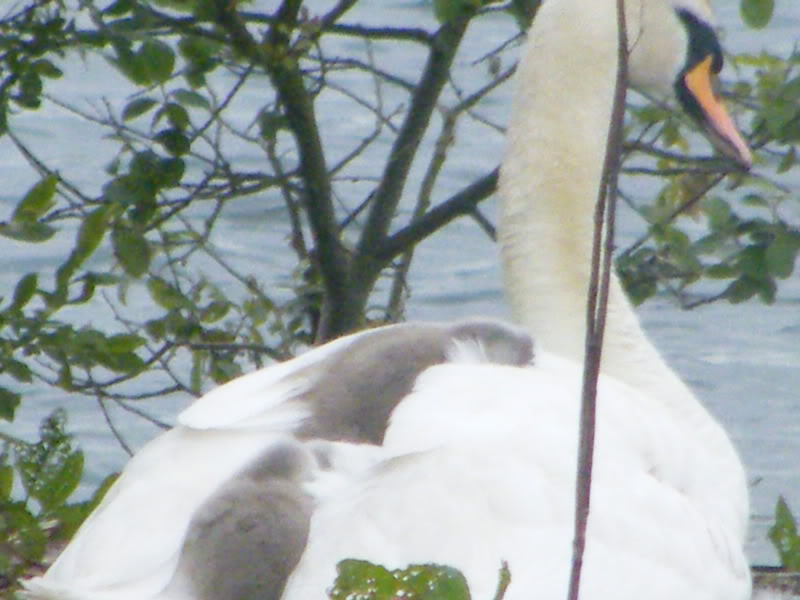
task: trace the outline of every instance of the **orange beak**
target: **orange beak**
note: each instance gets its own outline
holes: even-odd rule
[[[687,89],[699,106],[702,115],[699,121],[707,137],[714,147],[722,153],[735,161],[744,168],[749,168],[752,164],[752,154],[749,148],[720,99],[714,91],[712,84],[712,66],[713,58],[710,54],[685,74],[684,81]]]

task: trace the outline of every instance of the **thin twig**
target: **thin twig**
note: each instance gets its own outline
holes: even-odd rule
[[[727,173],[721,173],[708,180],[707,184],[700,187],[690,198],[675,209],[665,218],[660,221],[656,224],[651,225],[647,232],[638,239],[621,253],[620,258],[624,258],[632,253],[644,244],[652,236],[652,231],[656,225],[661,226],[667,225],[676,219],[679,215],[699,201],[710,190],[722,181],[725,177]]]
[[[133,456],[133,452],[132,450],[114,424],[109,414],[103,398],[101,396],[97,396],[97,401],[107,425],[117,441],[123,449],[129,456]]]
[[[511,582],[511,574],[507,562],[503,560],[499,573],[499,577],[498,584],[494,598],[494,600],[504,600],[507,589]]]
[[[237,353],[245,351],[256,353],[263,354],[276,361],[280,362],[288,360],[292,357],[285,353],[264,345],[263,344],[247,343],[199,342],[183,342],[175,345],[187,347],[193,350],[228,351],[232,351]]]
[[[386,240],[376,257],[385,261],[391,260],[412,245],[424,239],[452,220],[459,216],[473,213],[479,203],[492,195],[496,188],[499,169],[494,170],[477,179],[454,194],[449,198],[428,211],[423,217],[399,230]]]
[[[624,0],[617,0],[618,38],[618,61],[612,115],[608,136],[602,176],[596,209],[590,284],[587,305],[587,319],[580,427],[575,499],[575,521],[572,566],[568,596],[568,600],[578,600],[590,505],[596,414],[597,381],[599,376],[611,274],[614,234],[615,209],[622,143],[627,79],[627,58],[628,46],[624,7]]]
[[[414,223],[424,216],[430,206],[433,192],[436,182],[447,159],[449,149],[454,141],[457,116],[453,113],[446,113],[443,117],[442,129],[435,144],[434,154],[429,163],[421,183],[416,205],[410,222]],[[404,311],[404,301],[407,288],[406,282],[414,254],[415,246],[409,246],[407,250],[403,253],[395,270],[386,313],[387,321],[396,322],[402,318]]]

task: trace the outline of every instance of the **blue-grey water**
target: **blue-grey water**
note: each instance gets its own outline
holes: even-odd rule
[[[669,362],[680,372],[727,428],[741,452],[752,479],[753,515],[750,554],[757,563],[776,560],[765,536],[777,497],[782,494],[800,514],[800,374],[800,277],[796,272],[782,287],[775,305],[718,303],[684,313],[664,297],[651,301],[640,309],[643,323]],[[441,320],[476,314],[506,316],[495,248],[472,221],[463,219],[420,245],[410,279],[409,319]],[[106,177],[102,171],[117,146],[96,129],[49,102],[39,111],[22,115],[13,121],[22,139],[36,150],[42,160],[88,192],[97,193]],[[285,216],[275,208],[266,221],[264,209],[277,203],[257,196],[237,203],[225,214],[213,242],[227,260],[268,284],[281,282],[292,261],[285,244]],[[94,401],[39,388],[27,393],[15,423],[0,427],[24,438],[34,438],[41,417],[58,405],[69,407],[70,425],[87,453],[88,479],[93,482],[123,465],[127,456],[114,441]],[[132,89],[102,60],[72,57],[65,60],[66,77],[51,87],[53,95],[89,111],[102,108],[103,100],[122,107]],[[717,1],[726,46],[735,51],[767,49],[784,56],[794,45],[800,26],[800,5],[794,0],[778,0],[777,15],[767,30],[756,33],[740,25],[737,1]],[[67,229],[48,244],[31,245],[0,238],[0,295],[6,295],[21,275],[35,270],[52,271],[69,249],[73,232]],[[442,198],[471,178],[492,168],[502,151],[502,137],[470,122],[457,131],[459,141],[470,140],[458,153],[460,168],[449,171],[436,194]],[[20,195],[37,180],[37,175],[6,138],[0,140],[0,221],[8,217]],[[324,137],[332,154],[345,154],[347,146],[372,129],[372,121],[346,118],[349,103],[340,97],[329,97],[320,113]],[[425,3],[379,0],[368,0],[346,20],[380,25],[388,20],[398,26],[429,26],[433,20]],[[508,18],[500,15],[482,19],[472,30],[456,66],[466,82],[476,70],[472,62],[507,38],[514,27]],[[405,47],[401,53],[377,46],[374,60],[410,80],[419,75],[422,55]],[[156,433],[154,428],[127,415],[112,412],[127,437],[135,447]],[[246,124],[263,101],[257,88],[240,97],[234,119]],[[508,112],[508,88],[482,108],[483,114],[502,125]],[[111,316],[97,303],[70,313],[80,322],[111,323]],[[238,164],[262,169],[263,155],[244,145],[233,149]],[[622,244],[640,235],[642,224],[630,215],[623,216]],[[379,152],[367,155],[357,167],[365,178],[380,169]],[[168,421],[189,399],[171,399],[155,410]],[[146,311],[147,296],[133,288],[129,309]],[[625,184],[641,196],[652,192],[652,187],[629,179]],[[225,277],[211,262],[207,275]],[[331,43],[345,49],[354,42],[345,39]],[[786,184],[800,192],[797,174]],[[363,195],[369,184],[354,185],[355,193]],[[328,2],[308,2],[312,8],[328,6]],[[420,179],[420,165],[415,165],[413,182]],[[800,222],[800,212],[795,208],[795,226]],[[262,0],[256,4],[268,8],[272,3]],[[388,104],[393,100],[391,89],[386,91]],[[428,154],[434,138],[426,139]],[[352,85],[366,85],[355,78]]]

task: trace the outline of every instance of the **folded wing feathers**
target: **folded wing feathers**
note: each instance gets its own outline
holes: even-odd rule
[[[206,500],[269,453],[279,444],[303,435],[302,423],[322,419],[318,402],[327,403],[325,410],[335,412],[341,399],[329,389],[358,390],[357,378],[374,378],[373,367],[390,382],[392,372],[405,370],[410,375],[409,390],[400,385],[393,396],[379,386],[366,386],[376,397],[363,400],[387,404],[387,413],[409,393],[412,381],[438,363],[457,361],[523,365],[532,363],[532,342],[525,333],[492,321],[468,321],[452,325],[396,325],[377,328],[339,339],[289,361],[250,373],[208,392],[179,415],[177,427],[147,444],[128,464],[118,481],[45,576],[26,582],[29,597],[41,600],[127,600],[151,598],[183,600],[173,582],[169,590],[163,589],[173,576],[192,517]],[[318,440],[303,442],[315,456],[315,475],[304,484],[313,497],[326,497],[382,460],[380,445],[338,444],[335,428]],[[152,511],[151,502],[156,502],[161,509]],[[349,441],[373,441],[357,437]]]

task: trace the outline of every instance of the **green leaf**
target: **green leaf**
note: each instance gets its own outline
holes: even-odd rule
[[[66,416],[64,410],[58,409],[45,419],[40,426],[40,440],[33,444],[17,444],[14,450],[17,468],[24,488],[31,497],[36,499],[45,513],[63,504],[78,486],[83,470],[83,453],[73,448],[71,438],[66,432]]]
[[[760,300],[764,303],[769,305],[774,304],[776,297],[777,287],[773,279],[763,279],[759,281],[759,287],[757,292]]]
[[[41,504],[43,509],[48,512],[64,504],[76,489],[83,474],[84,462],[83,452],[75,451],[66,456],[62,462],[52,467],[52,471],[48,473],[47,484],[39,489],[36,498]]]
[[[221,44],[208,38],[194,35],[186,35],[181,38],[178,44],[179,53],[189,62],[201,65],[215,60],[219,54],[221,49]]]
[[[127,274],[133,277],[138,278],[145,274],[150,266],[151,256],[150,246],[142,232],[136,229],[118,225],[112,231],[112,242],[115,256]]]
[[[17,284],[14,291],[11,308],[15,310],[20,310],[32,299],[38,287],[38,275],[34,273],[29,273],[24,276]]]
[[[69,363],[63,363],[59,370],[57,383],[58,387],[59,387],[66,391],[70,391],[73,390],[73,380],[72,371],[71,367]]]
[[[144,62],[151,81],[158,84],[163,83],[169,79],[172,74],[175,62],[175,53],[169,45],[159,40],[149,39],[144,42],[137,54]]]
[[[185,172],[185,163],[183,159],[173,157],[160,159],[156,172],[158,178],[157,183],[162,187],[173,187],[179,184]]]
[[[120,474],[110,474],[101,483],[90,499],[87,503],[87,507],[90,512],[100,504],[108,491],[118,478]]]
[[[51,541],[62,540],[69,540],[74,534],[88,515],[88,511],[83,503],[76,503],[72,504],[63,504],[50,511],[48,515],[48,520],[55,520],[57,523],[57,527],[47,528]]]
[[[19,222],[32,222],[37,220],[45,214],[54,204],[54,196],[58,179],[56,175],[49,175],[36,184],[30,189],[17,206],[12,216],[12,220]]]
[[[0,418],[9,421],[14,421],[15,412],[20,403],[21,398],[19,394],[11,391],[4,387],[0,387]]]
[[[136,205],[149,202],[155,198],[155,190],[148,180],[134,175],[122,175],[108,182],[103,189],[103,194],[104,198],[107,202],[123,206]]]
[[[767,207],[769,204],[767,200],[762,196],[755,193],[751,193],[744,196],[741,201],[743,205],[758,207]]]
[[[173,92],[172,94],[175,100],[181,104],[188,106],[209,110],[211,109],[211,105],[207,98],[199,93],[194,91],[184,89],[180,89]]]
[[[722,264],[715,264],[717,265],[712,265],[706,269],[705,276],[712,279],[730,279],[734,277],[738,274],[738,270],[728,265]]]
[[[13,487],[14,475],[13,468],[9,465],[0,465],[0,505],[4,501],[10,498],[11,491]]]
[[[186,129],[189,126],[190,122],[188,111],[182,106],[176,103],[171,102],[166,104],[163,110],[163,113],[174,127],[182,131]]]
[[[160,131],[153,139],[163,146],[168,152],[174,156],[180,156],[188,152],[190,145],[189,141],[179,128],[171,128]]]
[[[157,101],[148,97],[141,97],[133,100],[126,105],[122,113],[122,118],[125,122],[131,120],[147,112],[157,104]]]
[[[753,297],[758,292],[758,281],[746,276],[741,276],[732,282],[725,291],[725,296],[730,303],[734,304],[743,302]]]
[[[760,29],[766,26],[772,18],[774,10],[774,0],[741,0],[740,9],[742,20],[750,27],[756,29]]]
[[[173,157],[163,158],[151,151],[144,151],[136,154],[130,162],[130,171],[131,185],[146,189],[148,199],[153,197],[155,190],[165,187],[172,187],[178,184],[185,171],[185,164],[182,159]]]
[[[181,292],[166,281],[157,277],[153,277],[148,280],[147,285],[149,291],[152,297],[159,305],[168,310],[189,306],[191,303]]]
[[[783,173],[787,171],[793,167],[797,163],[797,159],[795,147],[793,145],[786,153],[781,160],[777,169],[777,173]]]
[[[793,273],[796,258],[798,251],[798,245],[790,235],[783,234],[777,236],[773,242],[767,248],[765,254],[765,261],[771,275],[783,279],[787,278]]]
[[[215,383],[220,384],[224,383],[242,375],[241,368],[232,359],[224,357],[219,357],[212,355],[212,361],[210,369],[209,369],[211,376]]]
[[[75,251],[80,254],[81,258],[84,260],[93,254],[101,242],[106,232],[108,225],[109,211],[107,207],[101,207],[88,214],[84,219],[79,229],[77,237]]]
[[[129,353],[141,347],[145,342],[144,338],[135,334],[117,334],[109,337],[107,340],[109,350],[114,353]]]
[[[797,117],[798,111],[797,102],[787,100],[781,97],[766,104],[761,113],[770,135],[779,140],[784,140],[790,131],[790,127]]]
[[[194,351],[192,354],[192,366],[190,372],[190,388],[192,392],[199,395],[202,390],[203,376],[208,355],[208,351]]]
[[[102,10],[102,14],[114,17],[118,17],[128,13],[133,9],[134,4],[134,0],[117,0]]]
[[[390,571],[384,567],[372,564],[366,561],[348,559],[337,563],[337,578],[329,594],[330,600],[345,600],[351,598],[357,598],[361,600],[372,600],[380,598],[394,598],[398,589],[398,583]]]
[[[205,87],[207,82],[206,77],[206,73],[211,69],[205,69],[197,65],[191,64],[182,72],[189,85],[197,89]]]
[[[33,373],[28,365],[12,358],[6,358],[0,365],[0,372],[6,372],[11,375],[15,380],[27,383],[31,382],[33,378]]]
[[[59,78],[63,76],[63,72],[50,61],[46,59],[42,59],[35,61],[32,65],[36,72],[45,77],[53,79]]]
[[[732,222],[732,211],[728,202],[718,197],[713,197],[704,202],[702,206],[705,212],[709,222],[709,226],[713,231],[717,231],[723,229]]]
[[[7,103],[0,102],[0,138],[7,132],[8,128],[8,107]]]
[[[781,98],[792,101],[796,101],[800,100],[800,77],[795,77],[788,81],[787,81],[780,92]]]
[[[228,302],[220,301],[213,301],[208,305],[201,309],[200,316],[201,321],[205,323],[213,323],[218,321],[224,317],[229,311],[232,305]]]
[[[32,222],[20,221],[13,221],[8,223],[0,223],[0,235],[14,240],[32,243],[39,243],[47,241],[55,234],[56,230],[48,225],[37,221]]]
[[[146,181],[151,181],[153,179],[153,171],[157,169],[160,158],[156,152],[149,150],[135,153],[131,160],[129,168],[131,177],[137,182]]]
[[[158,6],[169,8],[184,12],[191,12],[195,7],[197,0],[154,0]]]
[[[144,59],[140,56],[132,52],[129,44],[117,41],[115,44],[115,57],[108,60],[127,78],[136,85],[145,86],[151,83],[148,69]]]
[[[113,205],[105,205],[88,214],[83,221],[78,232],[75,246],[67,259],[57,270],[56,274],[57,290],[56,294],[58,302],[64,301],[66,294],[66,289],[70,279],[77,269],[92,255],[99,245],[106,232]]]
[[[779,496],[775,511],[775,522],[768,532],[768,536],[776,550],[783,566],[789,570],[800,570],[800,537],[798,533],[796,520],[784,498]]]
[[[511,0],[508,10],[516,20],[520,30],[524,31],[528,29],[533,18],[542,0]]]
[[[23,502],[5,502],[1,508],[3,517],[0,528],[1,536],[8,541],[10,553],[31,562],[39,562],[46,551],[47,537],[36,518],[31,513]]]
[[[392,600],[396,598],[415,598],[421,600],[467,600],[471,598],[465,578],[459,571],[453,568],[431,564],[423,565],[412,565],[405,569],[390,571],[379,565],[375,565],[365,561],[348,559],[341,561],[337,566],[337,579],[329,595],[330,600],[343,600],[353,598],[361,600]]]
[[[133,352],[123,352],[114,354],[109,352],[99,352],[94,354],[94,358],[102,365],[116,372],[129,374],[141,372],[145,368],[145,363],[138,355]]]
[[[768,270],[766,260],[766,247],[759,245],[750,245],[740,252],[737,258],[736,263],[742,273],[754,279],[760,279],[768,275]]]
[[[27,69],[19,80],[19,94],[13,97],[17,103],[26,108],[35,109],[39,108],[41,101],[41,95],[43,88],[41,78],[35,69]]]

